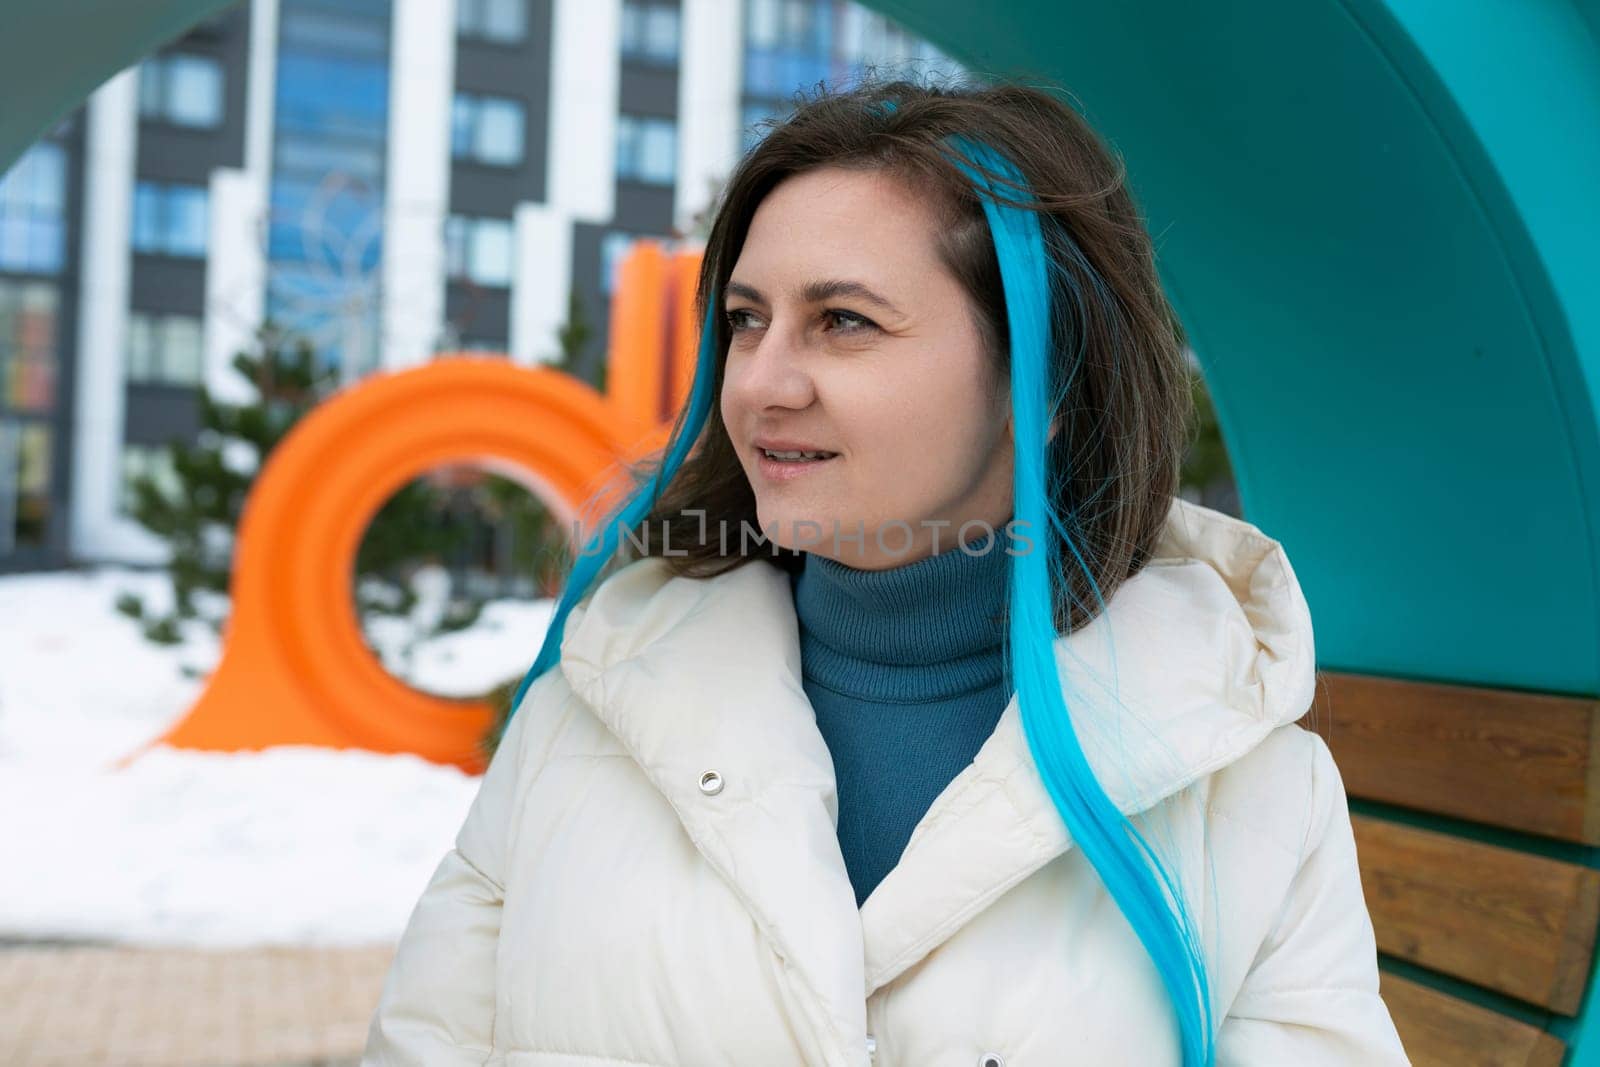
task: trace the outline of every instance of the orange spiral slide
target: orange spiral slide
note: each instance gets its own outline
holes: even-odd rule
[[[699,252],[668,253],[654,242],[639,242],[624,261],[611,313],[606,396],[559,370],[518,366],[504,358],[453,354],[417,368],[374,375],[319,404],[271,453],[244,508],[235,549],[230,611],[220,663],[197,702],[178,724],[150,745],[232,751],[304,744],[410,753],[475,772],[483,769],[480,743],[495,711],[484,702],[445,699],[417,691],[391,675],[364,641],[352,596],[354,562],[367,524],[392,494],[419,474],[446,463],[474,462],[520,481],[536,493],[568,531],[576,520],[587,532],[624,482],[621,466],[661,449],[692,382],[698,331],[693,304]]]

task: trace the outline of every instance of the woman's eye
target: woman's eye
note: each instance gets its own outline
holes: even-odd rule
[[[742,317],[751,313],[746,309],[725,310],[724,317],[725,321],[731,331],[737,332],[741,329]]]
[[[840,309],[831,309],[824,312],[824,316],[832,318],[843,323],[843,332],[850,333],[863,332],[868,329],[874,328],[874,324],[860,315]]]
[[[875,328],[875,324],[858,314],[840,309],[830,309],[822,312],[823,319],[832,321],[836,332],[855,333]],[[753,314],[749,309],[732,309],[724,312],[724,319],[730,331],[736,333],[751,327],[744,321]]]

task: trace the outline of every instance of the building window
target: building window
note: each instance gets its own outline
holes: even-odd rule
[[[132,515],[137,498],[133,487],[137,479],[146,475],[154,480],[158,492],[169,498],[177,498],[181,492],[181,483],[177,475],[169,447],[162,445],[124,444],[122,453],[119,510],[126,515]]]
[[[966,72],[949,57],[884,16],[853,3],[839,4],[810,0],[745,0],[744,94],[776,102],[790,98],[797,88],[808,88],[820,80],[841,87],[854,83],[869,67],[901,68],[914,64],[915,77],[937,82],[966,77]],[[746,133],[746,144],[759,139]]]
[[[206,250],[207,220],[207,191],[203,186],[139,181],[134,190],[133,247],[135,252],[188,257],[204,257]]]
[[[65,186],[66,154],[62,145],[42,140],[32,146],[0,179],[0,270],[23,273],[55,274],[62,269],[65,245]]]
[[[42,547],[45,542],[51,508],[50,490],[52,457],[52,435],[47,423],[30,420],[14,420],[0,417],[0,557],[22,547]]]
[[[385,237],[383,228],[391,78],[390,45],[394,4],[389,0],[278,0],[279,20],[276,76],[274,80],[273,160],[268,199],[265,317],[312,344],[318,371],[336,370],[346,383],[376,367],[380,362],[379,285]]]
[[[224,111],[224,83],[221,65],[214,59],[197,55],[174,53],[154,57],[141,64],[139,79],[139,110],[142,118],[196,128],[216,127],[221,124]]]
[[[388,20],[359,11],[336,11],[298,3],[284,4],[279,20],[278,41],[281,50],[297,55],[312,54],[348,59],[355,57],[383,59],[387,57],[389,45]]]
[[[383,145],[377,142],[343,141],[301,133],[284,132],[278,137],[275,164],[279,172],[313,183],[332,175],[350,179],[364,188],[376,188],[382,179]]]
[[[519,43],[526,37],[527,27],[526,0],[456,0],[456,23],[458,35],[501,43]]]
[[[749,44],[758,48],[816,52],[825,51],[829,44],[832,5],[811,0],[747,0],[746,34]]]
[[[16,412],[48,412],[54,408],[56,399],[58,300],[56,287],[48,283],[0,280],[0,408]]]
[[[926,46],[910,33],[880,14],[853,6],[844,10],[838,38],[838,51],[843,58],[860,63],[902,62],[909,59],[921,58]]]
[[[512,280],[514,240],[512,222],[503,219],[451,216],[446,223],[446,267],[448,276],[453,280],[468,281],[481,285],[503,287],[509,286]]]
[[[676,121],[620,114],[617,129],[617,174],[619,178],[653,184],[673,185],[676,173]]]
[[[129,318],[127,364],[127,377],[129,381],[173,384],[191,386],[200,384],[203,364],[203,334],[201,320],[192,316],[176,315],[157,315],[135,312]]]
[[[622,58],[660,64],[676,64],[679,57],[680,12],[678,7],[625,0],[622,10],[621,37],[621,54]]]
[[[454,158],[501,166],[514,166],[522,163],[524,150],[525,109],[520,101],[503,97],[483,96],[459,92],[455,95],[452,111],[452,154]]]

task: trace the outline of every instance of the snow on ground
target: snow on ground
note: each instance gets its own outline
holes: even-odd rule
[[[119,771],[110,765],[179,720],[203,689],[204,679],[184,677],[183,669],[211,670],[221,650],[208,627],[196,622],[177,647],[151,645],[114,606],[118,592],[137,591],[156,612],[170,600],[165,575],[106,567],[95,571],[0,577],[0,937],[89,938],[148,944],[346,944],[394,941],[433,869],[450,846],[478,786],[478,778],[410,756],[287,746],[258,753],[207,753],[157,747]],[[477,694],[528,669],[548,623],[552,601],[489,603],[473,628],[422,642],[402,670],[415,685],[445,695]],[[371,632],[386,662],[397,663],[406,621],[385,620]]]

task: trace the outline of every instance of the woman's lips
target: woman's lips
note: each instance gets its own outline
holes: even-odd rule
[[[762,450],[758,449],[756,455],[757,468],[764,479],[776,482],[785,482],[809,475],[840,460],[836,454],[826,459],[801,461],[783,461],[772,459]]]

